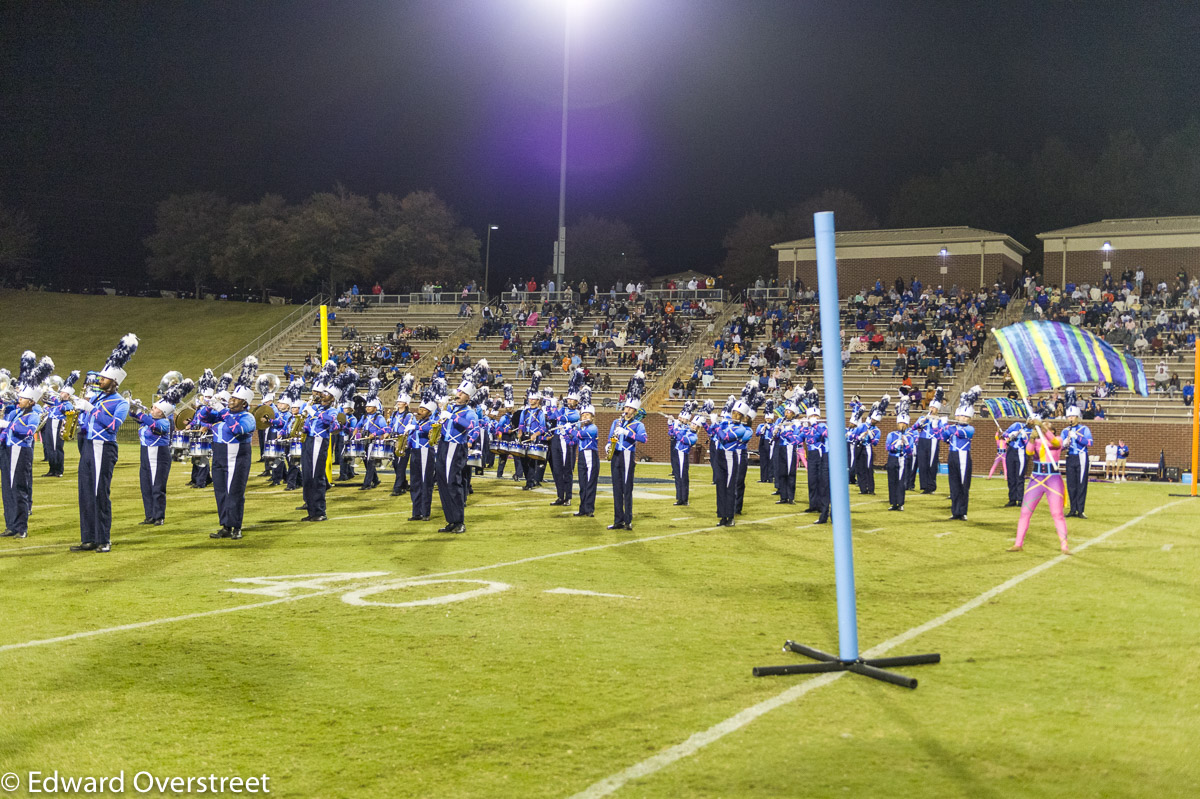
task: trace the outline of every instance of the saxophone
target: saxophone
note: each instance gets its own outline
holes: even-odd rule
[[[627,428],[629,424],[640,421],[646,417],[646,410],[639,408],[631,420],[626,420],[622,415],[617,429],[623,429]],[[606,446],[605,452],[606,460],[611,459],[613,451],[618,440],[618,436],[613,435]]]

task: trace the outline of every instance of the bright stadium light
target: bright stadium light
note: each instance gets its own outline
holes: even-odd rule
[[[1109,241],[1105,241],[1102,246],[1101,250],[1106,253],[1110,252],[1112,250],[1112,246]]]
[[[947,248],[946,247],[942,247],[939,252],[939,255],[945,257],[943,256],[948,256],[949,252]]]

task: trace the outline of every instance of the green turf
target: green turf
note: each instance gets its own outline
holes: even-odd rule
[[[477,480],[463,536],[436,534],[437,523],[408,523],[409,499],[341,487],[330,493],[329,523],[298,523],[300,492],[284,493],[252,478],[243,542],[209,540],[217,524],[211,491],[187,490],[184,464],[172,471],[167,527],[140,527],[135,448],[124,446],[115,484],[114,549],[108,555],[67,553],[77,534],[73,459],[63,480],[37,479],[30,538],[0,541],[4,628],[0,636],[0,771],[95,775],[146,770],[168,776],[269,774],[274,795],[333,797],[567,797],[810,677],[752,678],[752,666],[801,661],[778,650],[786,637],[837,651],[830,528],[810,526],[813,517],[774,506],[767,487],[751,481],[745,514],[733,529],[715,528],[713,490],[695,468],[691,507],[674,507],[671,486],[645,485],[632,532],[607,532],[611,502],[602,492],[596,519],[577,520],[508,481]],[[892,652],[942,652],[944,663],[907,670],[922,680],[915,693],[850,675],[815,691],[616,794],[620,796],[1055,796],[1194,796],[1200,694],[1195,653],[1200,530],[1195,506],[1185,499]],[[1008,554],[1015,521],[1000,480],[975,480],[969,524],[949,523],[944,476],[937,496],[911,495],[904,514],[886,513],[883,498],[852,496],[862,649],[909,630],[1058,554],[1048,514],[1040,509],[1024,553]],[[451,604],[403,608],[354,606],[340,599],[350,588],[421,575],[507,583],[507,591]],[[1070,520],[1076,545],[1173,500],[1165,485],[1092,485],[1087,521]],[[294,601],[227,592],[232,578],[365,571],[390,574]],[[253,605],[261,607],[19,649],[2,646],[186,614]],[[478,588],[459,583],[392,590],[367,599],[395,603]],[[699,530],[675,537],[512,563],[622,541]],[[630,599],[544,593],[558,587],[627,595]],[[664,477],[666,466],[642,467],[638,476]]]
[[[163,374],[174,369],[195,380],[205,367],[215,367],[296,308],[264,304],[78,295],[0,290],[0,364],[16,374],[21,353],[27,349],[54,359],[59,374],[65,377],[72,369],[99,370],[122,335],[132,332],[140,337],[139,349],[131,361],[121,390],[130,390],[134,396],[149,402]]]

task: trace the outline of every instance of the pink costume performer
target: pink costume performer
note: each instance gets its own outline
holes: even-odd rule
[[[1002,468],[1003,474],[1007,478],[1006,449],[1006,440],[1001,430],[996,435],[996,441],[998,452],[994,461],[988,474],[988,479],[991,479],[998,466]]]
[[[1045,429],[1045,439],[1049,442],[1050,448],[1048,454],[1040,436],[1031,436],[1026,448],[1028,455],[1036,455],[1037,459],[1028,478],[1018,524],[1015,544],[1008,551],[1020,551],[1023,546],[1033,513],[1044,495],[1047,499],[1059,540],[1061,551],[1065,554],[1070,554],[1068,547],[1068,532],[1064,514],[1065,494],[1065,485],[1055,466],[1062,443],[1052,430]]]

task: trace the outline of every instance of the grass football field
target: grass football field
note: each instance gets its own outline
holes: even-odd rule
[[[251,478],[242,542],[209,540],[217,525],[212,492],[186,488],[188,464],[173,466],[166,527],[142,527],[136,447],[123,443],[114,485],[113,552],[69,554],[78,536],[73,445],[64,479],[35,478],[35,510],[28,540],[0,539],[0,772],[18,774],[24,796],[30,771],[76,777],[125,775],[127,795],[139,771],[163,777],[268,775],[271,794],[288,797],[1015,797],[1188,797],[1200,787],[1200,605],[1200,505],[1161,484],[1092,484],[1086,520],[1069,520],[1075,556],[1061,559],[1047,509],[1039,509],[1024,553],[1007,554],[1016,524],[1001,480],[974,479],[969,523],[950,523],[944,475],[937,496],[910,495],[904,513],[888,513],[882,472],[875,497],[852,494],[860,644],[875,655],[941,652],[942,664],[903,670],[922,681],[915,692],[850,675],[753,678],[752,666],[802,661],[779,650],[786,638],[838,652],[831,528],[775,500],[752,466],[744,514],[733,528],[715,528],[714,495],[705,468],[692,468],[692,505],[676,508],[670,483],[648,480],[637,488],[634,531],[610,533],[611,498],[603,486],[595,519],[575,519],[545,490],[523,493],[512,481],[476,478],[464,536],[436,534],[439,523],[410,523],[410,501],[377,491],[340,487],[330,492],[328,523],[300,524],[300,497]],[[668,478],[668,467],[641,465],[638,478]]]

